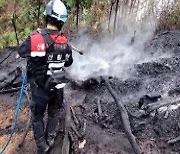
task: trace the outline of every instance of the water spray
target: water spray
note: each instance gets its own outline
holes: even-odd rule
[[[103,60],[98,60],[94,58],[89,56],[86,54],[85,55],[83,50],[80,50],[75,47],[71,45],[72,50],[80,54],[81,55],[85,56],[86,57],[92,61],[93,61],[101,65],[101,67],[102,65],[104,69],[106,69],[110,67],[110,64],[107,62]]]

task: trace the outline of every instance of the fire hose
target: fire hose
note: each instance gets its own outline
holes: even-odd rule
[[[5,151],[9,144],[12,138],[14,133],[15,133],[15,131],[17,124],[19,112],[21,105],[23,97],[24,89],[27,79],[27,74],[25,71],[21,87],[20,94],[18,99],[16,108],[15,113],[14,123],[12,127],[12,129],[9,136],[7,141],[3,147],[0,151],[0,154],[3,154],[4,150]],[[101,65],[105,68],[109,68],[110,66],[106,61],[98,60],[94,59],[96,58],[91,57],[86,54],[85,55],[83,51],[78,49],[73,46],[71,46],[72,50],[86,57],[92,61],[93,61]],[[56,80],[57,80],[54,75],[53,71],[51,70],[53,74],[53,76],[55,79]]]
[[[80,50],[75,47],[71,45],[72,50],[80,54],[80,55],[84,55],[82,56],[86,57],[92,61],[97,63],[101,65],[102,66],[104,67],[102,68],[109,68],[110,67],[109,63],[103,60],[98,60],[94,58],[89,56],[90,55],[85,54],[83,50]]]
[[[15,131],[17,124],[19,111],[21,106],[22,100],[23,99],[24,87],[26,83],[27,79],[27,74],[25,71],[24,75],[21,87],[20,94],[18,99],[16,108],[15,113],[14,123],[12,127],[12,129],[9,136],[7,141],[3,147],[0,152],[0,154],[3,154],[4,150],[5,151],[9,144]]]

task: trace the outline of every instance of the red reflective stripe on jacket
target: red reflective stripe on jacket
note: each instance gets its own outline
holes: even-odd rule
[[[67,38],[63,35],[58,35],[50,34],[50,36],[54,41],[55,43],[62,44],[66,44],[67,42]]]
[[[33,57],[37,57],[35,56],[40,57],[45,56],[46,52],[46,44],[41,34],[37,33],[33,34],[29,37],[31,37],[31,56]]]
[[[31,35],[31,57],[42,57],[46,55],[46,42],[44,40],[43,36],[39,33],[35,33]],[[64,35],[60,35],[50,34],[50,36],[55,43],[60,44],[65,44],[67,43],[67,39]]]

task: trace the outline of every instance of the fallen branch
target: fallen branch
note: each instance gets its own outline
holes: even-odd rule
[[[65,118],[65,133],[63,141],[62,150],[62,154],[69,154],[70,148],[69,132],[70,129],[71,115],[70,107],[69,102],[66,101],[65,104],[65,109],[66,113]]]
[[[12,88],[8,89],[0,90],[0,94],[12,93],[20,90],[22,88],[20,87],[15,87],[17,88]]]
[[[162,107],[176,104],[180,103],[180,98],[176,98],[175,100],[170,99],[159,101],[156,103],[148,104],[146,108],[145,109],[146,113],[148,114],[155,110],[156,110]]]
[[[177,137],[177,138],[170,140],[166,143],[171,144],[172,144],[176,143],[180,141],[180,136]]]
[[[140,149],[133,134],[132,135],[132,131],[130,125],[128,114],[124,106],[119,98],[119,97],[112,88],[108,80],[104,77],[102,77],[104,80],[107,87],[107,88],[114,99],[120,111],[123,125],[125,130],[126,135],[133,149],[136,154],[141,154]]]
[[[18,81],[20,82],[14,82],[11,87],[14,88],[21,87],[22,81]]]
[[[76,116],[73,108],[71,107],[70,107],[72,115],[75,125],[79,128],[80,128],[80,124]]]
[[[70,123],[70,128],[74,131],[78,138],[81,138],[82,136],[78,131],[73,123]]]
[[[100,118],[102,117],[102,110],[100,102],[100,99],[97,100],[98,113]]]
[[[0,88],[1,90],[2,89],[1,91],[0,89],[0,95],[1,94],[12,93],[17,91],[21,89],[21,86],[22,82],[20,82],[22,81],[10,84],[11,86],[7,88],[6,89],[7,85],[3,86],[3,88],[3,90],[2,88],[2,87]],[[13,81],[13,80],[12,79],[12,81]],[[9,83],[9,82],[8,81],[8,83]]]
[[[12,50],[0,63],[1,64],[7,59],[9,58],[14,51],[15,50]]]
[[[82,136],[84,136],[86,131],[87,124],[87,120],[85,118],[84,121],[83,125],[82,134],[81,132]]]

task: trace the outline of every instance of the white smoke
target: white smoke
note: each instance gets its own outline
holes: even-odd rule
[[[80,80],[85,80],[88,78],[97,76],[101,75],[116,76],[120,78],[126,78],[128,75],[128,70],[132,69],[135,64],[157,59],[161,57],[165,57],[170,55],[163,55],[160,53],[158,53],[152,57],[148,54],[143,52],[145,43],[149,41],[152,37],[156,28],[157,24],[157,20],[152,14],[148,12],[148,16],[144,17],[144,12],[147,11],[146,7],[142,7],[145,8],[137,13],[139,14],[133,14],[133,12],[130,14],[125,13],[126,18],[121,14],[119,14],[123,12],[118,12],[118,16],[117,21],[121,24],[117,24],[116,33],[113,37],[108,34],[109,28],[107,27],[108,23],[106,22],[102,23],[103,33],[101,37],[93,39],[90,35],[86,34],[83,35],[79,38],[75,40],[72,44],[79,49],[84,50],[84,56],[74,52],[73,53],[74,62],[70,70],[70,73],[73,78]],[[134,31],[136,31],[134,44],[133,41]],[[110,30],[113,26],[111,21]],[[110,64],[108,68],[106,64]],[[139,21],[141,16],[141,22]],[[159,9],[160,6],[156,7]],[[157,4],[160,5],[160,3]]]

